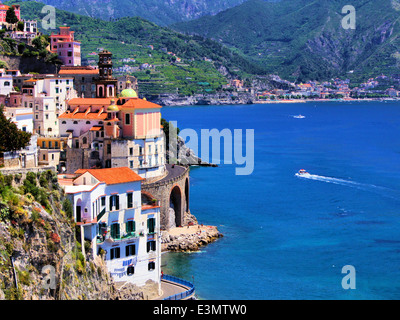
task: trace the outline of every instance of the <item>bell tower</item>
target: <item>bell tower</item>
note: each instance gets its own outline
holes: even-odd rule
[[[99,71],[99,77],[95,80],[96,88],[96,98],[112,98],[116,97],[117,89],[117,79],[114,78],[112,72],[113,65],[112,60],[112,52],[105,50],[99,53],[99,61],[98,65]]]

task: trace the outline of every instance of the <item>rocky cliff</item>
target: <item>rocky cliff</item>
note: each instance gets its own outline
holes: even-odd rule
[[[139,288],[132,285],[118,286],[109,275],[102,257],[83,256],[82,245],[89,249],[88,243],[81,244],[79,230],[73,221],[72,214],[72,208],[58,184],[56,173],[49,171],[41,173],[29,173],[23,177],[19,174],[6,176],[0,175],[0,300],[132,300],[153,299],[157,294],[157,286],[153,283],[149,283],[144,287]]]

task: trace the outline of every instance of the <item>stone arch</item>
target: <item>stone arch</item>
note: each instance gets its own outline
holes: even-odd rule
[[[179,185],[175,185],[171,190],[169,200],[170,205],[169,206],[169,221],[170,225],[173,224],[172,227],[175,226],[177,227],[182,226],[183,217],[183,213],[182,198],[182,193],[181,189]]]

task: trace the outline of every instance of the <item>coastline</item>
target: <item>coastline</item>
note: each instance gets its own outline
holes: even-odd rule
[[[166,107],[171,106],[177,107],[182,106],[196,106],[219,105],[241,105],[264,104],[288,104],[301,103],[324,102],[371,102],[376,101],[380,102],[393,101],[400,101],[400,98],[372,98],[356,99],[352,98],[332,99],[324,99],[320,98],[316,99],[289,99],[263,100],[259,100],[249,95],[244,95],[246,96],[235,99],[226,99],[225,97],[221,98],[213,96],[211,97],[202,97],[201,99],[193,97],[182,97],[178,98],[174,97],[160,97],[157,99],[151,101]]]
[[[161,252],[194,252],[198,251],[202,247],[214,242],[218,239],[223,237],[223,234],[219,232],[218,228],[216,226],[212,226],[199,224],[193,224],[182,227],[178,227],[165,231],[161,231]]]

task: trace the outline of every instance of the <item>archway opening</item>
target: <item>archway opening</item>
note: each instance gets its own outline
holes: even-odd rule
[[[189,180],[190,179],[186,178],[185,185],[185,201],[186,207],[185,212],[189,212]]]
[[[170,195],[170,199],[169,220],[169,226],[170,228],[182,226],[182,197],[180,189],[177,185],[172,190]]]

